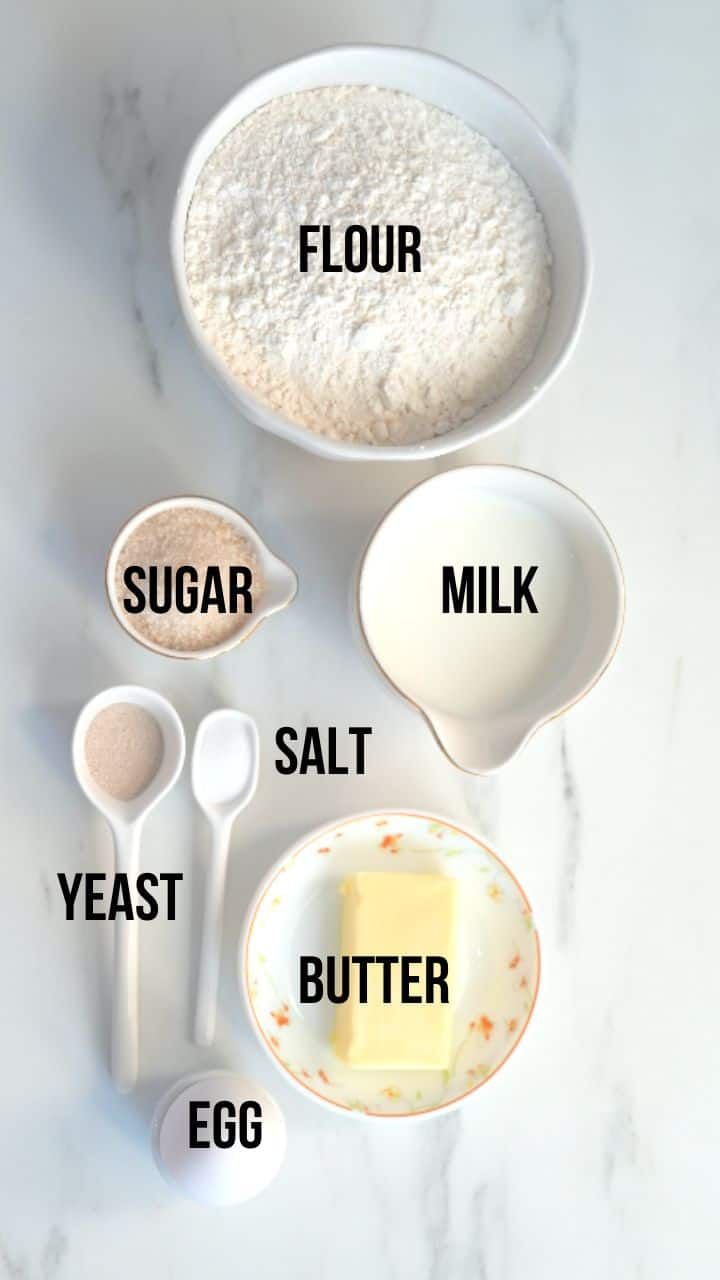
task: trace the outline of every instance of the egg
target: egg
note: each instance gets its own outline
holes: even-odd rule
[[[219,1070],[185,1077],[170,1088],[156,1107],[151,1128],[153,1152],[157,1166],[168,1184],[189,1199],[201,1204],[221,1206],[241,1203],[257,1195],[273,1181],[284,1160],[287,1146],[285,1121],[279,1106],[265,1089],[230,1071]]]

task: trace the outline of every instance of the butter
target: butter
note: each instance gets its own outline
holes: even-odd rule
[[[425,983],[424,966],[414,966],[423,976],[413,986],[413,1002],[401,1002],[403,985],[398,974],[386,1003],[389,966],[374,962],[366,968],[367,1003],[360,1003],[360,975],[356,966],[351,964],[350,995],[346,1002],[338,1006],[333,1043],[338,1056],[354,1068],[446,1069],[450,1063],[452,1043],[453,989],[457,922],[457,892],[455,880],[438,874],[419,874],[363,872],[347,877],[341,885],[342,902],[341,955],[401,958],[394,971],[400,971],[403,958],[443,957],[448,963],[447,1004],[440,1001],[438,988]]]

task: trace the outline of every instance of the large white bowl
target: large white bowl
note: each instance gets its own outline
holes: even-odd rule
[[[176,286],[183,315],[200,351],[235,404],[250,421],[319,455],[334,459],[399,461],[428,458],[453,452],[510,423],[529,407],[557,375],[573,349],[583,319],[590,280],[589,252],[584,229],[565,161],[525,108],[502,88],[465,67],[432,53],[398,47],[349,45],[325,49],[274,68],[249,82],[210,122],[192,148],[178,188],[171,228],[171,252]],[[209,342],[196,318],[187,285],[184,258],[184,240],[187,215],[198,176],[216,146],[240,121],[270,100],[289,93],[328,85],[369,84],[406,92],[458,116],[493,142],[523,177],[543,215],[553,258],[552,279],[553,294],[546,327],[532,361],[506,392],[464,424],[426,442],[399,446],[377,446],[336,441],[294,422],[264,405],[231,374]]]

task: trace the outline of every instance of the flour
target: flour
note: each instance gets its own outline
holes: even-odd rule
[[[543,221],[523,180],[495,147],[457,118],[404,93],[358,85],[318,89],[277,98],[242,121],[219,145],[201,171],[188,214],[185,241],[186,276],[194,308],[207,338],[236,378],[263,403],[290,419],[335,439],[382,444],[414,443],[451,430],[504,393],[530,361],[545,324],[550,296],[550,258]],[[420,272],[324,273],[315,254],[305,275],[298,268],[298,229],[305,224],[329,224],[339,242],[349,225],[416,225],[422,233],[422,267]]]

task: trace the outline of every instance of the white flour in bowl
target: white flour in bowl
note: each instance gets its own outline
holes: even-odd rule
[[[197,318],[211,344],[238,380],[263,403],[292,420],[333,438],[375,444],[402,444],[425,440],[463,423],[505,391],[530,361],[545,324],[551,293],[549,252],[543,220],[524,182],[498,150],[459,119],[404,93],[364,86],[342,86],[296,93],[274,100],[241,121],[213,152],[199,176],[187,217],[185,241],[186,277]],[[297,263],[300,224],[331,225],[334,244],[341,246],[348,225],[414,225],[421,231],[421,270],[323,272],[318,252],[304,274]]]

